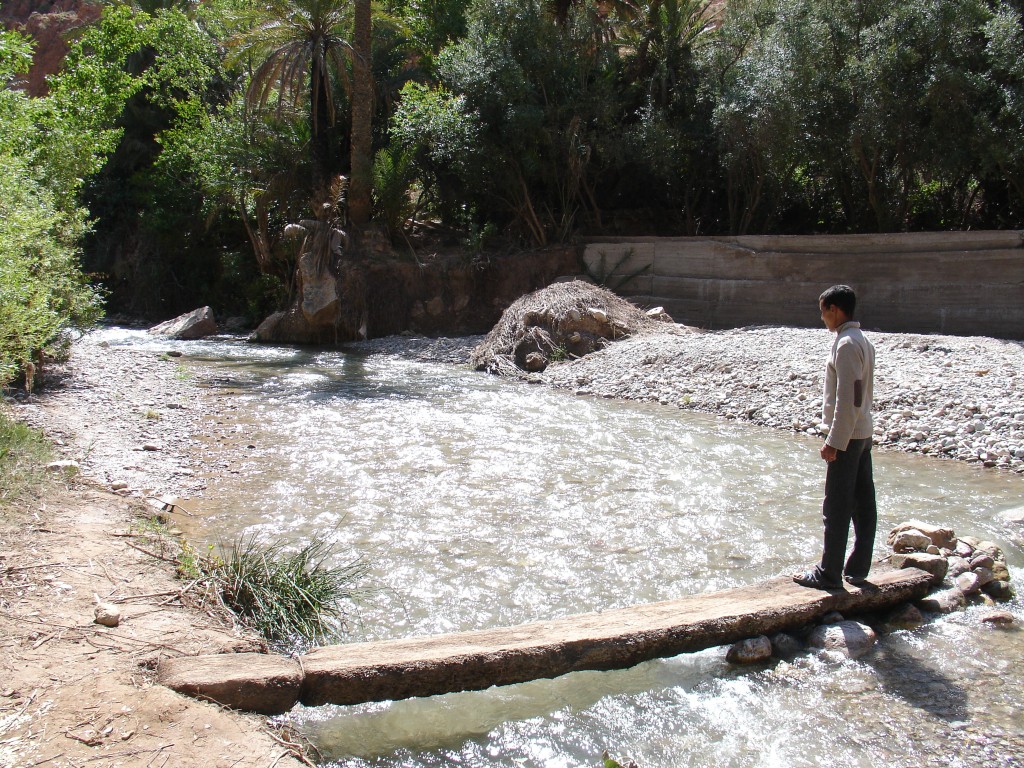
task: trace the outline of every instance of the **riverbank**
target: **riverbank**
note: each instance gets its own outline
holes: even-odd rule
[[[225,613],[204,607],[191,585],[175,578],[173,566],[158,557],[172,554],[174,545],[143,499],[165,490],[197,489],[202,484],[192,469],[190,436],[202,414],[194,385],[172,358],[110,350],[93,338],[77,345],[73,361],[51,372],[50,388],[30,398],[2,403],[3,412],[45,430],[68,469],[57,469],[37,494],[0,507],[0,755],[0,765],[23,768],[38,766],[78,767],[92,763],[123,766],[212,766],[230,768],[301,765],[298,746],[287,742],[261,718],[179,696],[153,681],[156,664],[167,656],[259,650],[263,641],[236,625]],[[115,607],[121,616],[115,628],[93,623],[97,598]]]

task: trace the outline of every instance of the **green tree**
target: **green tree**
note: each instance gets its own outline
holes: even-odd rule
[[[7,383],[22,370],[28,387],[32,386],[42,351],[68,329],[88,327],[100,314],[100,297],[80,273],[77,245],[86,226],[85,211],[74,205],[74,193],[82,183],[75,174],[95,168],[110,137],[94,116],[78,121],[59,92],[45,99],[32,100],[9,87],[18,73],[26,71],[31,59],[31,48],[27,40],[13,32],[0,32],[0,318],[0,386]],[[97,92],[98,110],[106,100]]]
[[[262,108],[275,95],[279,106],[288,103],[293,106],[307,99],[311,141],[314,196],[318,203],[327,199],[332,178],[341,168],[335,129],[337,111],[334,94],[335,80],[352,93],[352,173],[349,205],[358,219],[368,218],[372,151],[368,143],[372,116],[372,84],[369,67],[369,2],[362,0],[355,4],[355,27],[351,34],[353,4],[346,0],[273,0],[266,4],[251,8],[241,26],[243,30],[231,40],[239,61],[250,61],[254,67],[247,92],[249,105]],[[354,77],[349,79],[347,64],[353,65]]]

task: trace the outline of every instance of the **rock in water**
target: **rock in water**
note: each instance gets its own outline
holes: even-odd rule
[[[949,566],[947,559],[940,555],[933,555],[915,552],[907,554],[893,554],[891,560],[892,565],[896,568],[907,568],[914,567],[932,574],[934,584],[939,584],[946,576]]]
[[[200,339],[218,332],[218,328],[212,310],[208,305],[150,328],[149,333],[155,335],[184,340]]]
[[[766,660],[772,656],[772,644],[766,636],[762,635],[740,641],[731,646],[727,653],[727,661],[734,664],[751,664]]]
[[[876,633],[867,625],[852,621],[843,621],[834,624],[824,625],[815,628],[808,637],[808,646],[822,650],[839,652],[852,659],[858,658],[869,652],[873,647],[877,639]]]

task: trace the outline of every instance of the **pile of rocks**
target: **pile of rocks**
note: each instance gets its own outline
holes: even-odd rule
[[[905,604],[881,616],[861,617],[861,621],[850,620],[837,612],[826,614],[818,625],[808,626],[797,632],[780,632],[770,637],[760,636],[741,641],[728,648],[727,659],[730,663],[741,664],[757,663],[772,657],[788,659],[807,650],[816,651],[833,658],[858,658],[870,652],[881,633],[914,628],[923,624],[927,614],[946,614],[973,604],[993,605],[1013,598],[1014,593],[1007,564],[1001,549],[995,543],[969,536],[959,537],[950,529],[918,521],[908,521],[890,530],[886,543],[894,550],[888,558],[894,568],[918,568],[932,575],[933,591],[915,604]],[[993,611],[980,620],[1004,626],[1015,622],[1013,615],[1006,611]]]
[[[930,596],[921,602],[920,607],[929,612],[948,613],[963,607],[972,602],[992,603],[1011,599],[1014,594],[1006,561],[1001,549],[993,542],[969,536],[957,538],[952,530],[929,525],[918,521],[911,521],[896,527],[889,534],[887,542],[893,549],[891,564],[896,568],[916,567],[932,574],[936,589]]]

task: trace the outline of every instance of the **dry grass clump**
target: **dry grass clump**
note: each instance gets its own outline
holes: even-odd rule
[[[543,370],[549,363],[582,356],[601,348],[615,340],[656,329],[663,329],[671,319],[661,311],[645,312],[627,300],[605,289],[581,280],[556,283],[520,298],[505,310],[500,321],[471,353],[471,362],[477,369],[504,375],[516,375]]]

